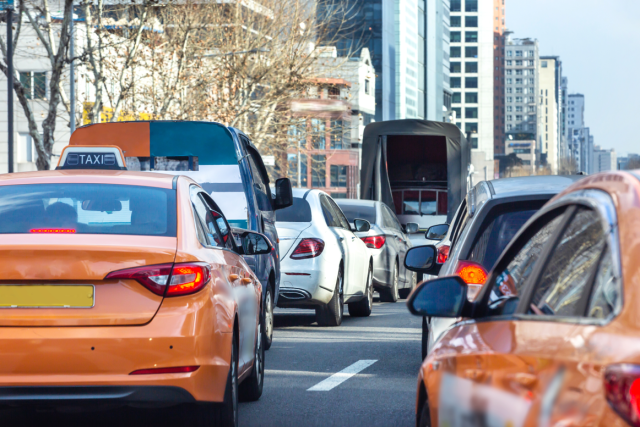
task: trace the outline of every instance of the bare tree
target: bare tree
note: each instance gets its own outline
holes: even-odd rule
[[[50,169],[53,143],[59,104],[65,101],[65,95],[61,89],[64,70],[68,60],[67,56],[70,39],[69,22],[72,5],[72,0],[60,0],[63,11],[62,19],[53,20],[49,0],[20,0],[16,2],[18,9],[17,20],[6,25],[15,25],[16,31],[13,42],[0,37],[0,49],[2,53],[2,61],[0,61],[0,69],[8,77],[7,43],[13,43],[14,53],[20,46],[20,35],[29,30],[35,32],[37,39],[46,53],[50,68],[48,83],[49,95],[47,101],[47,113],[42,124],[42,137],[40,134],[27,89],[22,83],[17,69],[13,77],[13,89],[28,121],[29,133],[34,142],[37,155],[36,164],[39,170]],[[29,27],[23,29],[23,23]]]

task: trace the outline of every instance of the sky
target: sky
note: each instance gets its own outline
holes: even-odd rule
[[[614,148],[618,156],[630,153],[640,153],[640,57],[640,0],[505,0],[506,27],[514,33],[513,38],[533,38],[538,40],[540,55],[556,55],[561,57],[564,77],[568,77],[569,94],[580,93],[585,95],[585,121],[595,139],[595,144],[607,149]]]

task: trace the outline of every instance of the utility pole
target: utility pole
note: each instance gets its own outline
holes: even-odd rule
[[[13,37],[12,32],[13,10],[13,0],[9,0],[5,3],[6,13],[7,39],[8,75],[7,83],[8,91],[8,173],[14,173],[14,137],[13,86],[14,69],[13,68]]]
[[[76,126],[75,119],[76,121],[76,114],[75,109],[76,105],[75,92],[75,80],[74,57],[75,56],[74,47],[75,42],[74,41],[74,12],[73,1],[72,3],[71,9],[70,30],[70,74],[70,131],[71,135],[75,130]]]

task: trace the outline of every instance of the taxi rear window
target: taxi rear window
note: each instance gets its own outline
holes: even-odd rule
[[[104,184],[32,184],[22,185],[0,186],[0,234],[58,233],[135,235],[176,237],[176,190],[140,186]]]

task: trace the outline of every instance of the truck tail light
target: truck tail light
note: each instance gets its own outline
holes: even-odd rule
[[[437,248],[437,256],[436,263],[439,264],[444,264],[446,261],[449,255],[450,247],[449,245],[444,245]]]
[[[208,264],[204,263],[184,263],[182,264],[165,264],[145,266],[115,271],[108,274],[104,279],[126,279],[135,280],[157,295],[170,297],[194,293],[200,290],[207,284],[210,279],[210,268]]]
[[[383,247],[386,241],[386,237],[384,236],[369,236],[361,238],[362,240],[368,248],[379,249]]]
[[[316,257],[320,255],[323,251],[325,244],[321,239],[310,238],[306,238],[301,240],[294,251],[290,257],[293,259],[306,259]]]
[[[640,427],[640,366],[627,364],[620,364],[607,367],[604,374],[604,382],[605,396],[609,404],[626,422],[635,427]]]

